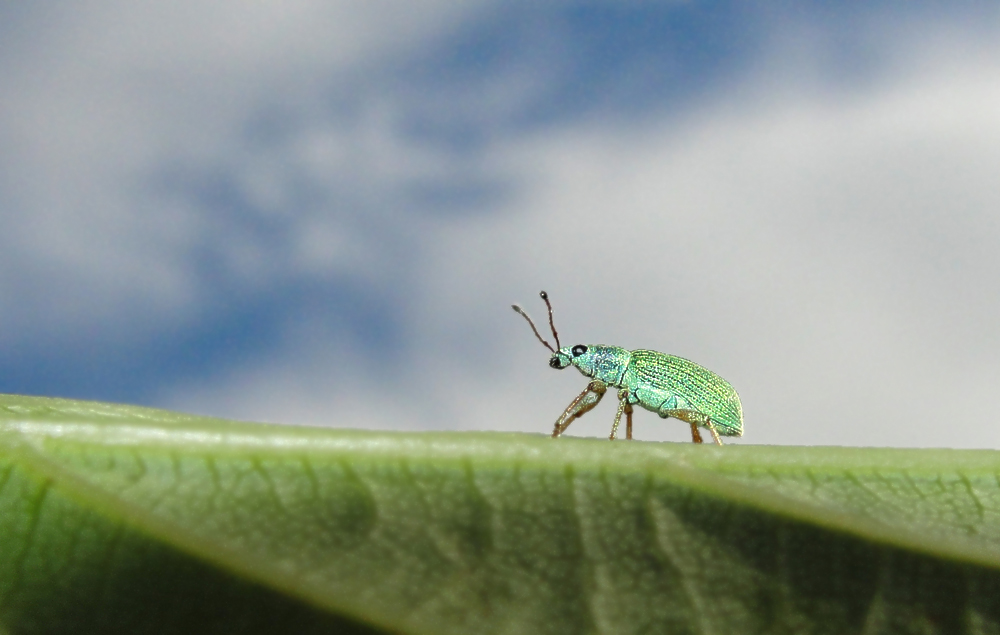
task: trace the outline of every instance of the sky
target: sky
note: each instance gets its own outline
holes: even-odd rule
[[[689,358],[726,378],[740,392],[746,431],[736,444],[1000,448],[1000,117],[1000,7],[988,2],[769,3],[636,1],[495,2],[288,0],[247,4],[230,0],[0,2],[0,391],[131,403],[255,421],[391,430],[496,430],[544,433],[588,381],[578,371],[549,369],[547,351],[509,306],[516,302],[544,323],[540,289],[548,290],[563,344],[603,344],[656,350]],[[634,415],[637,440],[689,441],[688,425],[641,410]],[[580,436],[607,436],[617,404],[613,394],[567,431]]]

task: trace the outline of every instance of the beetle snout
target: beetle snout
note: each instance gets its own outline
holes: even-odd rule
[[[568,361],[564,362],[559,355],[553,355],[550,359],[549,364],[551,368],[558,369],[563,369],[568,365]]]

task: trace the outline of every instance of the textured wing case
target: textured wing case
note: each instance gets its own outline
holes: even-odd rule
[[[697,364],[686,359],[649,350],[634,350],[631,355],[630,363],[626,373],[626,379],[644,407],[654,410],[672,396],[683,399],[694,409],[709,416],[716,425],[719,433],[728,436],[738,436],[742,435],[743,421],[742,409],[738,394],[733,387],[720,376]]]

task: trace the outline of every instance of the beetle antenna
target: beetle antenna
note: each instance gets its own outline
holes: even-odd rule
[[[548,311],[549,324],[555,340],[557,349],[561,348],[557,332],[554,326],[553,315],[553,310],[547,294],[544,290],[540,291],[540,296],[544,301],[547,307]]]
[[[527,314],[520,306],[515,304],[511,307],[523,317],[524,317],[529,324],[537,339],[553,353],[557,352],[550,344],[542,338],[530,317]]]

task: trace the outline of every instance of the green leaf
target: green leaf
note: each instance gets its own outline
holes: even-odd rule
[[[4,395],[0,400],[0,633],[520,633],[999,633],[1000,613],[1000,452],[976,451],[730,446],[630,442],[487,433],[385,433],[238,423],[128,406]]]

